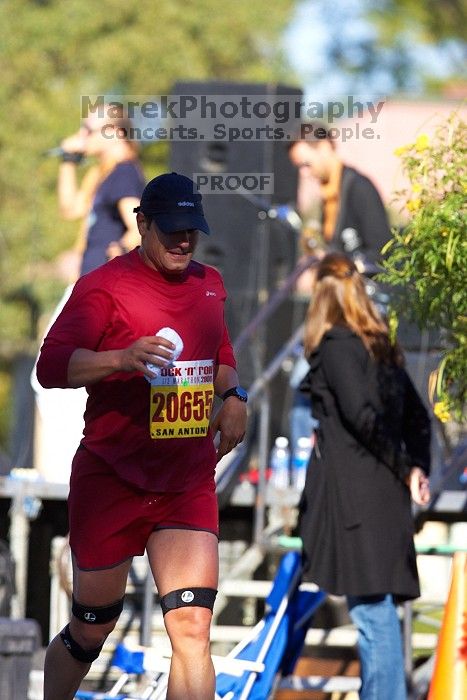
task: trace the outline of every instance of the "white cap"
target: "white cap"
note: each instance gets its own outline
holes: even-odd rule
[[[307,448],[307,449],[311,447],[311,437],[310,437],[303,436],[298,438],[297,442],[297,446],[301,448]]]
[[[279,448],[284,448],[288,447],[289,443],[288,438],[283,436],[280,436],[275,439],[275,446]]]

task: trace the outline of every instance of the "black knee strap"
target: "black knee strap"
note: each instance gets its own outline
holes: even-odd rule
[[[86,606],[78,603],[73,596],[72,603],[72,614],[78,619],[89,624],[104,624],[118,617],[121,613],[123,608],[124,598],[122,598],[113,604],[104,606]]]
[[[188,587],[169,592],[161,598],[160,603],[164,616],[170,610],[176,609],[189,606],[204,607],[212,611],[217,593],[216,589],[198,587],[196,588],[188,588]]]
[[[83,649],[72,637],[69,628],[69,624],[60,632],[60,636],[65,646],[71,655],[77,660],[83,663],[91,663],[98,658],[103,647],[103,644],[96,649],[88,650]]]

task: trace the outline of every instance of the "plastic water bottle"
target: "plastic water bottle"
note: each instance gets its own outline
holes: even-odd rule
[[[288,488],[289,484],[289,473],[290,457],[289,442],[287,438],[282,436],[276,438],[275,443],[272,449],[270,458],[271,476],[270,480],[273,486],[277,489],[284,490]]]
[[[301,492],[304,488],[308,463],[311,455],[312,445],[311,437],[299,437],[294,449],[292,460],[292,482],[293,486],[296,490]]]

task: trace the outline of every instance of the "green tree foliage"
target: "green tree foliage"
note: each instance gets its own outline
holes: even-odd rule
[[[383,32],[383,38],[391,42],[399,34],[409,28],[414,29],[420,38],[426,41],[443,41],[449,39],[459,39],[465,41],[467,37],[467,7],[464,0],[416,0],[376,0],[372,5],[372,16],[376,18]]]
[[[287,22],[294,4],[293,0],[279,0],[275,2],[240,0],[229,4],[207,0],[188,2],[181,0],[141,0],[133,3],[126,0],[65,0],[4,0],[0,5],[0,25],[2,29],[0,52],[2,127],[0,138],[0,295],[4,301],[11,292],[23,287],[20,294],[38,296],[42,305],[50,305],[59,292],[46,263],[71,244],[77,232],[77,223],[63,221],[58,217],[55,190],[58,163],[43,157],[43,153],[79,127],[80,94],[154,95],[167,93],[175,81],[210,79],[249,81],[269,81],[291,79],[277,39]],[[0,343],[10,340],[15,346],[30,334],[25,302],[12,302],[11,295],[0,311]],[[147,175],[163,168],[168,146],[154,145],[143,152]]]
[[[449,122],[440,126],[431,142],[426,135],[420,135],[414,144],[402,147],[397,151],[410,182],[410,189],[404,192],[405,206],[412,216],[403,231],[395,231],[394,237],[386,247],[388,255],[384,263],[385,271],[381,278],[396,287],[399,293],[395,301],[395,308],[401,314],[418,323],[420,327],[442,330],[447,344],[433,387],[436,414],[443,420],[448,419],[450,413],[459,419],[465,406],[467,382],[467,296],[466,280],[467,260],[467,199],[467,125],[457,115],[453,115]]]
[[[465,77],[467,6],[464,0],[360,0],[330,3],[325,0],[306,0],[311,7],[319,6],[319,16],[326,27],[325,51],[329,70],[354,94],[384,94],[429,92],[433,95],[442,93],[447,85],[462,82]]]
[[[64,282],[58,280],[52,262],[61,251],[70,247],[77,235],[78,222],[64,222],[58,215],[56,193],[57,161],[43,157],[44,152],[78,129],[80,122],[80,96],[90,94],[149,95],[167,94],[176,80],[230,80],[254,82],[282,81],[292,79],[277,39],[290,18],[295,0],[236,0],[232,3],[209,0],[141,0],[134,2],[118,0],[4,0],[0,4],[0,25],[3,31],[0,46],[0,102],[2,121],[0,142],[0,444],[8,433],[7,407],[12,403],[8,379],[14,357],[22,351],[34,356],[37,342],[35,324],[38,312],[51,310],[63,291]],[[143,149],[142,158],[148,178],[166,168],[168,144],[155,144]]]
[[[467,29],[467,6],[464,0],[399,0],[376,0],[371,6],[369,16],[378,30],[378,41],[385,52],[391,53],[394,47],[403,50],[401,56],[406,58],[400,65],[402,77],[410,77],[411,64],[414,59],[413,44],[425,45],[433,52],[437,52],[444,65],[440,74],[435,75],[431,67],[419,65],[419,75],[426,90],[432,94],[443,93],[447,86],[465,82],[465,72]]]

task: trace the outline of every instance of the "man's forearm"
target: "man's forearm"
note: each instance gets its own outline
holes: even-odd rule
[[[92,384],[105,378],[121,369],[121,357],[122,351],[118,350],[113,350],[98,352],[85,349],[77,349],[72,354],[69,361],[67,374],[69,386],[73,388]]]
[[[219,365],[216,377],[214,384],[215,392],[218,396],[222,396],[227,390],[238,385],[239,383],[238,375],[236,370],[230,366],[226,365]]]
[[[78,218],[80,214],[77,211],[77,205],[78,191],[76,169],[76,165],[70,162],[60,163],[58,178],[57,190],[60,213],[63,217],[71,219]]]

